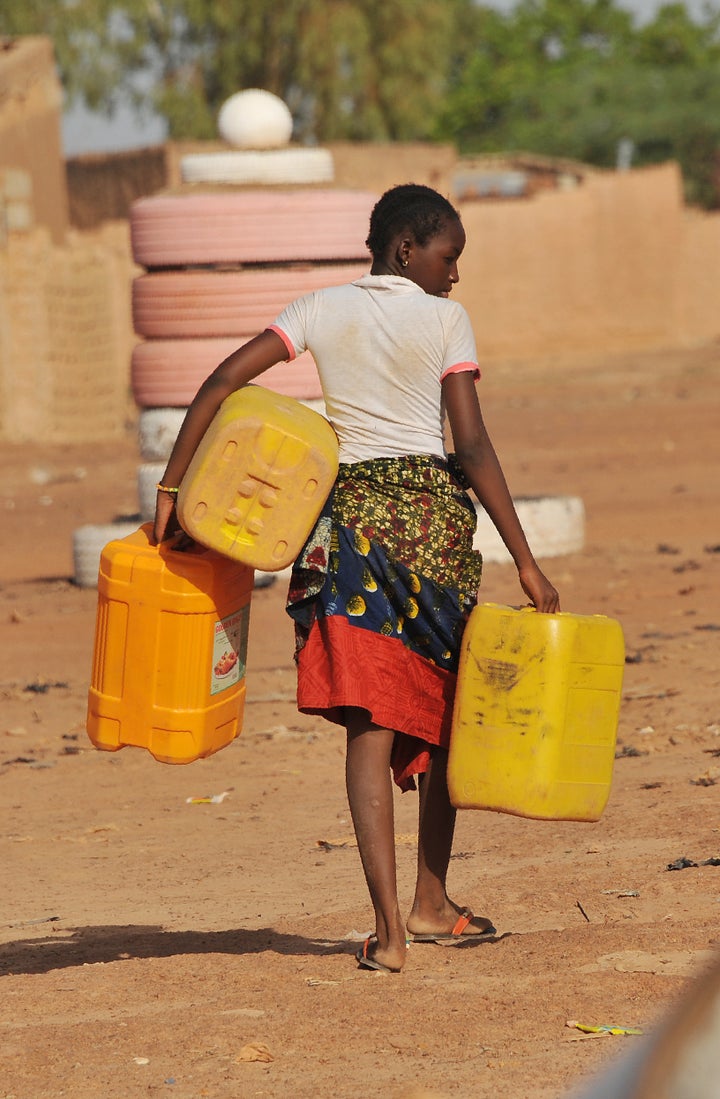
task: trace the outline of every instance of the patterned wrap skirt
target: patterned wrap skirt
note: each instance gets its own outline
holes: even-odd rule
[[[455,460],[416,455],[341,464],[336,482],[316,525],[293,567],[287,609],[295,624],[299,710],[345,725],[345,707],[365,709],[374,724],[396,731],[391,763],[395,780],[402,790],[415,788],[414,776],[427,770],[433,745],[448,749],[461,638],[468,615],[475,604],[482,571],[482,556],[472,547],[477,515]]]

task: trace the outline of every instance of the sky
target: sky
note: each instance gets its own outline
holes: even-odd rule
[[[111,119],[91,112],[81,106],[75,106],[64,113],[62,127],[63,144],[66,158],[89,153],[104,153],[160,144],[166,139],[166,128],[164,120],[156,115],[140,120],[130,108],[120,108]],[[633,13],[640,22],[652,18],[659,7],[670,0],[616,0],[617,4]],[[707,5],[715,10],[720,9],[720,0],[685,0],[685,4],[691,14],[700,15]],[[481,0],[488,5],[505,11],[513,6],[513,0]]]

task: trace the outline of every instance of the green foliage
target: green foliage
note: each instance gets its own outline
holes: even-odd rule
[[[463,152],[523,150],[571,158],[606,167],[615,165],[620,141],[631,141],[636,166],[676,158],[682,166],[688,199],[711,207],[719,204],[717,180],[720,144],[720,16],[710,13],[699,22],[691,19],[684,4],[674,3],[661,8],[651,23],[637,28],[628,13],[615,7],[612,0],[524,0],[509,14],[483,8],[475,47],[451,84],[436,123],[435,136],[454,141]]]
[[[173,138],[216,137],[216,115],[224,99],[241,88],[261,87],[281,95],[294,114],[296,139],[310,143],[334,140],[450,140],[463,152],[526,150],[613,167],[621,140],[632,142],[635,165],[676,157],[681,164],[691,200],[717,206],[718,150],[720,146],[720,15],[709,7],[700,19],[691,18],[684,3],[668,3],[643,27],[613,0],[520,0],[511,11],[502,11],[468,0],[93,0],[1,0],[0,35],[48,34],[53,40],[66,95],[111,113],[122,100],[165,115]]]
[[[166,116],[172,137],[215,137],[217,109],[228,96],[243,88],[260,87],[276,93],[287,101],[296,119],[296,137],[309,142],[343,138],[386,140],[428,137],[433,126],[436,105],[444,93],[457,14],[472,9],[472,0],[281,0],[108,0],[4,0],[0,18],[0,34],[44,33],[52,36],[67,97],[80,96],[88,105],[111,112],[121,99],[147,105]]]

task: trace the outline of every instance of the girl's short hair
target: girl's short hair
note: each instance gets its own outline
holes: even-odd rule
[[[418,245],[423,246],[440,232],[449,219],[461,220],[459,213],[446,198],[427,185],[403,184],[390,189],[381,196],[371,213],[369,231],[366,244],[375,259],[382,257],[394,237],[409,229]]]

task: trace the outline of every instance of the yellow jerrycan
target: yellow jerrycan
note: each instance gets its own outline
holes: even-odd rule
[[[327,419],[291,397],[277,394],[257,385],[244,386],[225,399],[199,445],[180,486],[176,510],[182,528],[198,542],[258,570],[278,571],[293,563],[318,518],[338,471],[338,440]]]
[[[151,545],[152,524],[148,523],[127,537],[110,542],[102,551],[98,579],[98,600],[93,662],[88,701],[87,730],[90,739],[99,750],[116,751],[129,745],[145,748],[160,762],[182,765],[207,756],[228,745],[241,731],[245,697],[245,672],[249,618],[254,576],[253,570],[198,546],[186,552],[174,548],[178,538]]]
[[[451,801],[456,808],[488,809],[536,819],[598,821],[607,804],[611,785],[624,666],[624,639],[619,622],[603,615],[544,614],[527,607],[519,609],[488,603],[473,608],[462,641],[448,765],[448,783]]]

